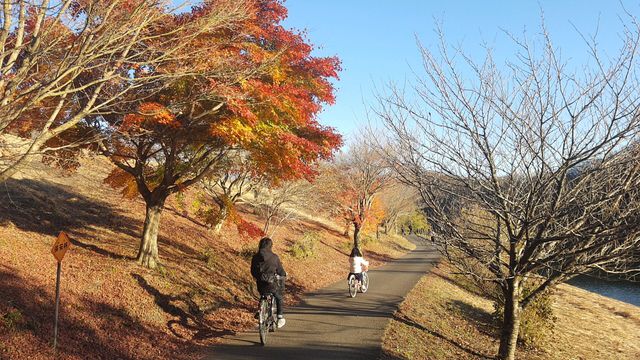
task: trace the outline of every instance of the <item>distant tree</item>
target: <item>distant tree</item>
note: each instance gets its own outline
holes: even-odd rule
[[[360,247],[360,232],[371,216],[370,212],[375,198],[389,182],[391,178],[391,174],[387,168],[384,159],[363,139],[351,145],[347,153],[337,159],[334,175],[338,177],[341,189],[337,196],[339,205],[339,211],[343,218],[353,226],[354,232],[353,236],[354,246]]]
[[[380,239],[380,228],[385,218],[386,214],[385,206],[382,202],[379,197],[375,197],[372,202],[371,206],[367,214],[367,221],[362,225],[361,231],[364,235],[375,233],[376,239]]]
[[[383,190],[380,195],[380,201],[384,209],[385,217],[381,220],[386,234],[390,229],[396,234],[398,223],[403,221],[401,219],[406,217],[417,209],[417,203],[419,199],[419,196],[413,188],[405,184],[395,181],[391,181],[388,187]]]
[[[421,234],[430,231],[431,227],[424,213],[418,210],[414,210],[414,211],[404,214],[399,217],[398,222],[400,226],[407,229],[411,229],[413,232]]]
[[[204,179],[202,183],[202,188],[207,198],[211,200],[218,208],[207,218],[207,223],[213,227],[216,232],[219,232],[224,223],[232,212],[235,205],[242,200],[243,195],[257,186],[265,184],[264,177],[256,173],[246,154],[238,153],[232,153],[225,158],[217,167],[215,171]]]
[[[269,236],[273,236],[278,227],[285,221],[293,219],[297,216],[297,209],[305,206],[309,200],[309,196],[312,186],[308,181],[304,180],[288,181],[275,185],[264,187],[258,190],[257,194],[253,200],[253,204],[258,210],[260,214],[264,219],[263,233]]]
[[[246,20],[228,23],[225,29],[203,34],[195,39],[188,50],[198,55],[194,62],[176,62],[175,68],[190,68],[192,73],[175,79],[159,92],[155,92],[121,116],[104,117],[109,127],[98,121],[99,127],[109,134],[103,150],[118,168],[107,180],[112,186],[138,191],[145,201],[148,210],[137,260],[146,267],[155,267],[159,261],[157,239],[160,218],[166,199],[171,195],[213,174],[225,158],[238,151],[243,151],[249,157],[253,172],[280,181],[313,177],[315,162],[330,157],[341,142],[340,135],[316,122],[316,117],[323,105],[333,103],[333,86],[329,79],[337,76],[339,64],[336,58],[318,58],[311,55],[311,48],[300,35],[283,28],[280,23],[287,11],[278,1],[270,0],[248,1]],[[182,21],[188,21],[220,8],[220,1],[208,1],[181,17]]]
[[[514,359],[522,311],[549,288],[578,274],[596,270],[630,274],[639,270],[631,264],[638,264],[637,250],[640,246],[640,136],[640,86],[637,60],[640,41],[638,22],[634,19],[622,32],[622,47],[614,57],[606,58],[599,51],[596,40],[586,40],[590,57],[586,67],[573,66],[563,61],[544,28],[539,43],[513,36],[518,51],[513,60],[503,65],[495,63],[491,52],[479,64],[459,49],[451,49],[442,35],[439,53],[421,47],[424,77],[417,79],[410,94],[392,85],[388,94],[380,97],[376,111],[386,126],[391,146],[385,148],[386,157],[403,181],[415,187],[427,208],[429,220],[440,247],[466,276],[498,286],[504,299],[499,354],[500,359]],[[468,267],[471,262],[481,272]]]

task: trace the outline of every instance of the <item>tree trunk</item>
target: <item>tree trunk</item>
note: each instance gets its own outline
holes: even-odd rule
[[[505,300],[503,316],[503,323],[501,332],[499,352],[499,358],[503,360],[514,360],[519,332],[520,326],[520,320],[521,310],[519,300],[519,281],[516,279],[509,279],[506,291],[504,292]]]
[[[360,225],[358,224],[354,224],[354,233],[353,237],[354,241],[354,247],[360,248]]]
[[[214,225],[213,227],[215,232],[219,233],[224,223],[228,217],[229,213],[229,210],[227,205],[220,205],[220,209]]]
[[[139,264],[148,268],[156,268],[159,262],[158,251],[158,237],[159,227],[164,201],[159,202],[161,203],[151,204],[147,204],[143,233],[137,258]]]
[[[265,221],[264,227],[263,228],[263,232],[265,235],[268,234],[268,230],[269,230],[271,224],[272,216],[270,215],[268,215]]]

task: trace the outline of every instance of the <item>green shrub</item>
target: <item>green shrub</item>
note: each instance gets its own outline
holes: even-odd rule
[[[215,264],[217,259],[217,255],[212,248],[208,247],[202,251],[202,259],[206,264],[207,268],[212,268]]]
[[[548,337],[552,332],[554,328],[556,318],[553,312],[553,305],[554,297],[552,291],[548,291],[541,294],[525,308],[521,315],[520,329],[518,339],[525,348],[543,348]],[[503,298],[500,292],[500,296],[497,296],[497,300],[494,304],[495,311],[494,315],[498,324],[502,323],[504,303]],[[523,292],[523,296],[527,296],[528,290],[526,287]],[[499,291],[496,285],[496,291]]]
[[[367,234],[360,237],[360,243],[361,247],[366,247],[372,244],[374,244],[378,242],[378,240],[375,235],[371,234]]]
[[[521,314],[521,319],[519,335],[519,342],[524,346],[528,348],[542,348],[547,337],[552,331],[554,327],[555,317],[553,313],[553,292],[547,291],[536,298],[533,302],[529,303],[527,307]],[[472,273],[480,275],[479,277],[470,277],[463,274],[452,274],[452,279],[462,288],[476,295],[484,297],[490,300],[494,303],[494,317],[496,325],[499,329],[502,323],[504,304],[504,296],[501,289],[496,283],[482,280],[482,278],[490,278],[491,276],[485,266],[480,264],[476,261],[466,259],[456,264],[465,270],[465,273]],[[526,297],[531,291],[535,287],[533,283],[528,283],[523,290],[522,298]],[[529,278],[529,282],[536,281]]]
[[[522,315],[520,329],[520,339],[526,347],[542,347],[549,335],[553,330],[556,318],[553,312],[553,294],[550,292],[546,292],[534,300],[525,310]]]
[[[290,252],[293,257],[301,259],[306,258],[313,257],[315,254],[317,244],[321,238],[320,234],[316,232],[305,232],[302,238],[296,242],[291,246]]]
[[[3,315],[1,319],[3,324],[6,329],[10,331],[15,330],[25,324],[24,317],[20,311],[16,309],[10,311]]]

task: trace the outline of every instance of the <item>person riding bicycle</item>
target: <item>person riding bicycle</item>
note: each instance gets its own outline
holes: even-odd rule
[[[251,273],[256,281],[258,290],[261,295],[273,294],[276,301],[277,311],[277,327],[280,328],[286,324],[283,313],[283,301],[282,286],[279,286],[276,274],[283,277],[287,275],[278,256],[272,252],[272,239],[265,237],[260,240],[258,252],[253,257],[251,263]]]
[[[353,274],[356,278],[362,285],[363,279],[362,271],[368,271],[369,261],[365,260],[361,251],[359,248],[354,246],[351,252],[349,257],[350,267],[350,272],[347,279]]]

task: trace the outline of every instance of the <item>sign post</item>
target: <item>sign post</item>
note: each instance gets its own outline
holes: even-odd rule
[[[59,305],[60,295],[59,293],[60,285],[61,263],[62,262],[57,262],[56,288],[55,303],[55,309],[54,332],[54,336],[53,345],[55,351],[57,344],[58,323]]]
[[[55,304],[54,334],[53,347],[55,351],[57,345],[58,325],[59,304],[60,298],[60,287],[61,265],[62,260],[67,251],[71,246],[71,242],[69,237],[65,232],[61,232],[57,238],[52,247],[51,252],[57,261],[56,287]]]

